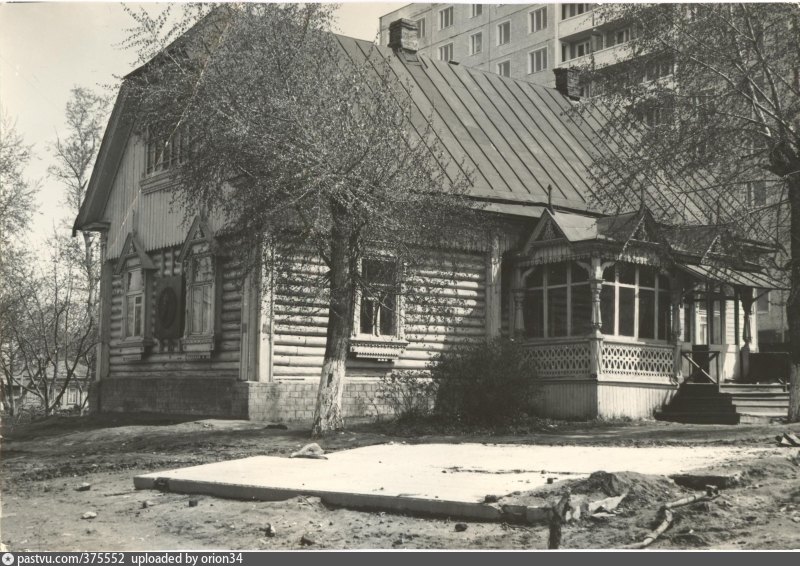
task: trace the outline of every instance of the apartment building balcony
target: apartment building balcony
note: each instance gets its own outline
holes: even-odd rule
[[[579,15],[562,20],[558,24],[558,36],[562,39],[566,39],[589,31],[595,27],[595,14],[593,10]]]
[[[587,55],[578,57],[561,62],[558,67],[582,67],[591,63],[593,57],[594,67],[602,67],[612,65],[628,59],[633,56],[630,44],[625,44],[615,45],[610,47],[595,51]]]

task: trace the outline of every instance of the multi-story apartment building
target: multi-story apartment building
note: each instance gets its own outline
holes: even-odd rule
[[[553,68],[575,65],[592,56],[598,65],[610,64],[626,57],[625,45],[630,39],[630,29],[617,22],[605,22],[593,11],[593,4],[580,3],[564,4],[471,4],[413,3],[382,16],[380,24],[382,46],[387,44],[389,23],[404,17],[417,23],[419,38],[419,51],[431,57],[455,62],[488,71],[549,86],[554,86]]]

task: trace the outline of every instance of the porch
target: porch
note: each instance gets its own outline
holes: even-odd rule
[[[756,352],[753,307],[759,293],[781,285],[758,270],[757,264],[738,258],[709,257],[710,246],[693,252],[679,247],[680,238],[669,238],[666,227],[656,224],[645,208],[636,213],[597,219],[547,211],[523,250],[515,257],[511,317],[513,335],[524,344],[535,366],[541,387],[540,410],[555,417],[647,418],[659,412],[673,400],[685,399],[688,385],[700,385],[704,394],[694,397],[709,399],[709,390],[730,406],[748,406],[741,390],[730,400],[731,384],[779,382],[782,376],[763,371],[773,363]],[[758,392],[755,400],[781,407],[783,393],[771,388]],[[700,401],[682,405],[698,412],[714,413]]]

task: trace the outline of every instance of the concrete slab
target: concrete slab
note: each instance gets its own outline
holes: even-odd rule
[[[529,491],[546,484],[549,477],[558,480],[585,477],[595,471],[630,471],[649,474],[674,475],[772,452],[777,449],[745,449],[725,447],[588,447],[464,444],[383,444],[328,454],[328,460],[296,459],[262,456],[147,474],[134,477],[136,489],[166,489],[174,492],[210,495],[241,499],[280,500],[299,495],[317,496],[329,503],[346,507],[380,509],[486,520],[508,520],[501,503],[484,504],[486,494],[501,496],[517,491]],[[529,510],[524,514],[529,522],[547,519],[545,507]]]

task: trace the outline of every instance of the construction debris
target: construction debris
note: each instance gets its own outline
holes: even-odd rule
[[[776,436],[776,440],[779,446],[790,447],[800,447],[800,437],[793,433],[788,431],[782,435]]]
[[[456,523],[454,528],[456,532],[463,532],[467,530],[468,526],[467,524],[463,523]]]
[[[311,443],[304,446],[299,450],[290,454],[290,458],[297,458],[320,459],[328,459],[324,454],[324,450],[316,443]]]
[[[92,486],[88,483],[84,482],[79,485],[75,487],[75,491],[83,492],[84,491],[89,491]]]
[[[97,513],[93,511],[88,511],[83,514],[81,518],[85,520],[88,520],[93,519],[97,517]]]

